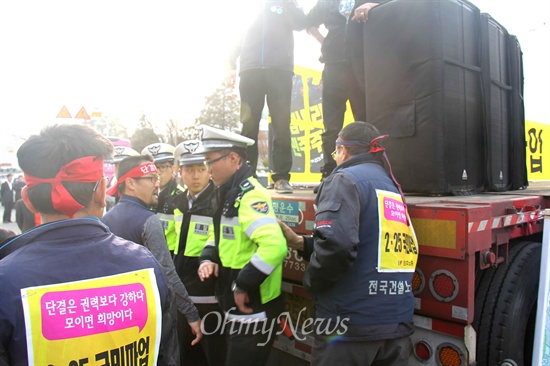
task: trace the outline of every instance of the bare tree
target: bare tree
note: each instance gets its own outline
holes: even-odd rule
[[[205,98],[205,103],[204,107],[196,121],[196,125],[203,124],[222,129],[236,132],[240,132],[240,102],[233,88],[228,86],[224,83],[221,84],[215,91],[215,92]]]

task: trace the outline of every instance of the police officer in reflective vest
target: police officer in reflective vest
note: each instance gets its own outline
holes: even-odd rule
[[[225,358],[225,339],[221,331],[217,315],[222,316],[215,293],[213,277],[202,283],[197,274],[199,263],[199,256],[204,248],[208,237],[208,229],[212,222],[213,211],[211,202],[214,185],[204,164],[204,155],[198,154],[192,154],[198,147],[200,143],[197,139],[181,142],[175,149],[174,156],[180,167],[179,171],[182,182],[187,189],[182,194],[175,196],[173,203],[177,242],[174,259],[176,270],[187,290],[201,317],[207,321],[202,324],[204,331],[204,335],[199,346],[191,346],[194,336],[186,325],[186,318],[180,315],[178,319],[178,330],[181,360],[190,365],[223,365]]]
[[[176,196],[183,193],[184,188],[179,185],[174,176],[177,167],[174,163],[174,146],[164,143],[155,143],[147,146],[141,152],[142,155],[151,155],[157,168],[160,179],[160,183],[158,200],[158,204],[155,211],[163,226],[169,251],[173,254],[177,241],[175,228],[173,198]]]
[[[218,299],[227,319],[224,330],[227,338],[227,348],[226,365],[262,365],[266,363],[278,325],[276,319],[282,311],[281,282],[282,278],[282,263],[287,253],[286,242],[274,213],[270,194],[252,175],[252,170],[246,163],[246,147],[252,145],[255,141],[240,135],[202,125],[201,134],[201,146],[197,152],[205,154],[205,163],[216,187],[215,194],[217,204],[208,240],[200,258],[199,276],[202,280],[218,276],[217,293]]]

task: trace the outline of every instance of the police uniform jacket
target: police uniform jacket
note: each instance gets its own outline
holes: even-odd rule
[[[287,253],[286,242],[275,216],[270,195],[264,187],[253,177],[250,167],[246,165],[236,172],[230,180],[218,188],[216,193],[219,206],[214,216],[207,244],[200,257],[201,262],[205,260],[215,261],[220,265],[217,289],[218,298],[221,307],[228,315],[229,320],[234,315],[242,315],[235,306],[233,292],[231,288],[234,280],[240,289],[247,291],[250,301],[248,305],[254,311],[246,317],[260,319],[276,316],[281,311],[280,302],[282,274],[282,263]]]
[[[27,365],[28,361],[24,316],[20,290],[24,288],[91,279],[124,273],[142,269],[153,268],[155,275],[161,302],[163,323],[158,364],[175,365],[179,357],[174,322],[169,309],[173,294],[169,289],[162,269],[150,252],[144,248],[114,235],[95,217],[88,218],[64,220],[42,225],[27,232],[7,243],[5,248],[12,246],[19,248],[0,261],[0,364]],[[121,345],[111,344],[113,349]]]
[[[214,211],[212,205],[212,193],[214,189],[213,182],[209,183],[194,201],[190,209],[187,189],[183,194],[177,196],[174,202],[176,206],[174,213],[176,224],[176,230],[178,246],[176,247],[174,261],[176,269],[190,296],[194,303],[217,303],[215,297],[214,280],[213,276],[201,283],[197,273],[199,265],[199,257],[205,246],[208,236],[208,229],[212,222],[212,218]]]
[[[175,206],[173,201],[175,197],[182,194],[184,190],[180,185],[178,185],[175,179],[173,178],[159,194],[156,212],[162,224],[169,250],[173,252],[177,244],[177,237],[175,225],[174,210]]]
[[[107,225],[114,234],[126,239],[142,245],[149,249],[162,266],[167,276],[168,282],[175,292],[177,305],[178,310],[187,317],[188,322],[193,322],[199,320],[199,316],[197,310],[190,300],[187,292],[176,271],[170,254],[167,248],[163,230],[160,221],[153,211],[149,210],[144,203],[138,198],[126,195],[122,195],[118,203],[109,211],[105,214],[101,220]]]
[[[304,276],[304,285],[314,296],[317,318],[334,321],[348,317],[347,330],[342,339],[352,341],[365,341],[398,338],[412,334],[413,302],[413,294],[411,288],[412,272],[381,272],[377,271],[379,251],[379,219],[376,189],[399,194],[399,191],[378,160],[369,153],[364,153],[353,157],[338,166],[328,178],[322,183],[316,200],[317,208],[313,237],[306,237],[304,257],[310,261]]]

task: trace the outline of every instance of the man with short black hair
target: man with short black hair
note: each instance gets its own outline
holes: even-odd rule
[[[195,337],[192,344],[198,343],[202,336],[200,325],[200,318],[197,310],[190,299],[186,289],[177,274],[170,254],[167,247],[163,229],[160,220],[151,209],[157,206],[158,198],[159,176],[152,157],[148,155],[129,156],[121,161],[117,174],[117,184],[107,193],[112,194],[120,192],[121,196],[117,204],[103,216],[102,220],[111,230],[116,235],[144,246],[149,250],[159,262],[164,270],[169,283],[176,295],[176,302],[178,310],[186,317]]]
[[[333,154],[337,167],[321,184],[316,200],[317,208],[313,236],[297,236],[286,224],[281,224],[290,247],[300,251],[304,259],[310,261],[303,278],[305,288],[314,295],[317,329],[333,329],[332,333],[316,333],[312,354],[312,365],[325,366],[358,364],[403,366],[408,364],[410,349],[409,336],[414,332],[413,321],[414,299],[412,291],[412,279],[418,257],[418,245],[399,184],[394,178],[383,148],[377,142],[384,137],[373,125],[363,122],[353,122],[341,130],[336,141],[336,149]]]
[[[99,362],[106,364],[111,360],[109,353],[123,348],[137,360],[146,364],[175,365],[179,360],[174,322],[169,310],[173,295],[162,269],[150,252],[141,246],[113,235],[99,219],[104,214],[106,181],[103,175],[103,161],[112,154],[112,143],[90,128],[82,125],[56,125],[45,128],[39,135],[32,136],[17,150],[18,163],[24,172],[27,184],[22,193],[23,200],[32,211],[39,211],[43,225],[2,244],[0,251],[5,256],[0,263],[0,364],[25,365],[54,365]]]

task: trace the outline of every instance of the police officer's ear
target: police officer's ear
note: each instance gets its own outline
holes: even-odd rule
[[[230,151],[229,156],[230,161],[232,166],[235,166],[242,165],[243,162],[242,161],[241,157],[238,153],[234,151]]]

